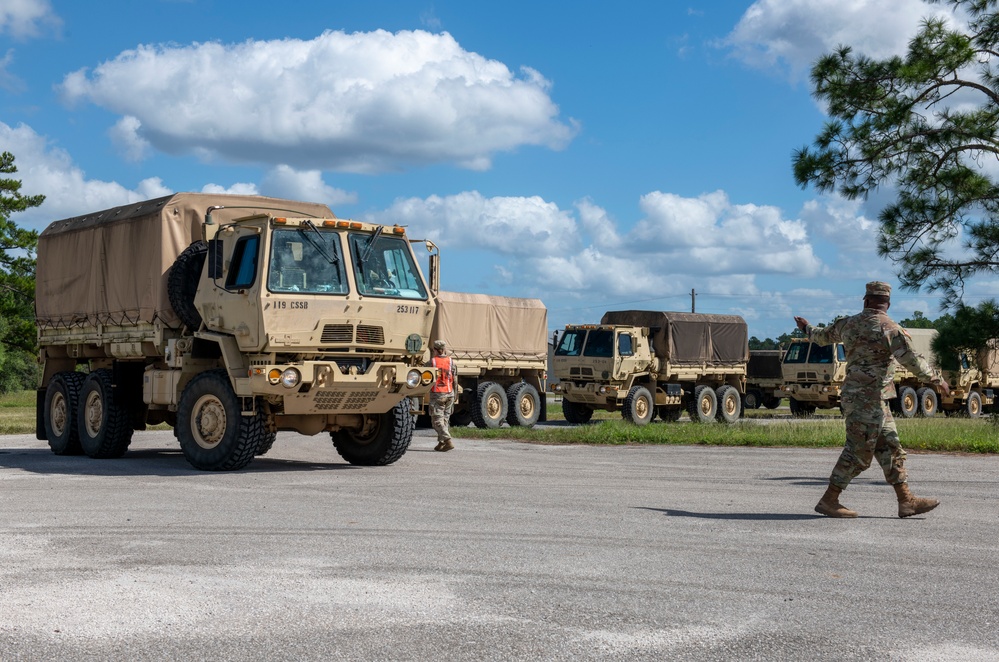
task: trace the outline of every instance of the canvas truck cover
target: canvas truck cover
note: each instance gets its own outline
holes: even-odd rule
[[[438,296],[438,306],[431,334],[431,342],[440,339],[446,341],[449,351],[459,360],[463,359],[547,360],[547,310],[541,300],[441,291]]]
[[[167,275],[177,256],[193,242],[202,239],[202,223],[209,207],[226,207],[212,212],[213,221],[222,224],[237,218],[262,213],[277,215],[333,218],[333,212],[325,205],[258,196],[186,193],[179,193],[164,197],[53,222],[38,237],[35,308],[38,327],[65,326],[86,326],[100,324],[126,325],[159,320],[173,329],[182,326],[167,298]]]
[[[782,366],[782,360],[784,352],[780,350],[751,350],[747,370],[748,377],[759,379],[783,379]]]
[[[906,333],[909,335],[912,349],[921,356],[934,368],[939,368],[939,362],[931,346],[933,340],[938,334],[937,329],[905,329]]]
[[[989,384],[994,385],[999,381],[999,339],[991,339],[986,343],[986,347],[979,351],[977,357],[977,363],[981,370],[987,374],[985,378]]]
[[[747,324],[740,316],[671,312],[635,311],[612,311],[604,314],[600,323],[604,325],[627,325],[649,328],[652,347],[658,356],[674,365],[719,364],[735,364],[748,362],[749,357]]]

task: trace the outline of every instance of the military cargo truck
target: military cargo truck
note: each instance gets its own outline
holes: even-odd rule
[[[694,421],[707,422],[717,420],[732,423],[740,417],[749,357],[747,325],[740,316],[648,311],[616,311],[605,313],[598,325],[567,325],[555,350],[553,372],[559,381],[552,389],[561,394],[564,417],[571,423],[584,423],[590,420],[594,410],[620,411],[624,419],[640,425],[649,424],[657,414],[662,421],[677,421],[685,410]]]
[[[421,273],[403,228],[337,219],[325,205],[262,197],[182,193],[51,223],[40,235],[37,254],[36,309],[42,375],[37,394],[37,434],[58,454],[84,453],[97,459],[123,456],[135,431],[157,422],[172,425],[187,461],[201,470],[237,470],[271,448],[278,430],[289,430],[308,435],[328,432],[339,455],[354,465],[384,465],[398,460],[408,448],[414,427],[413,409],[428,391],[436,373],[421,366],[435,311],[434,288]]]
[[[783,384],[782,359],[784,353],[780,350],[751,350],[747,370],[746,392],[743,401],[744,409],[757,409],[761,406],[771,409],[777,409],[783,400],[777,393]]]
[[[939,410],[948,415],[961,414],[976,417],[980,415],[994,404],[995,385],[988,369],[991,359],[991,352],[987,351],[975,360],[970,360],[967,354],[963,352],[949,361],[941,361],[932,348],[932,342],[938,332],[934,329],[907,329],[914,350],[928,360],[933,367],[939,370],[951,389],[946,396],[938,386],[920,380],[903,366],[898,367],[895,374],[897,397],[890,403],[894,412],[906,418],[917,416],[933,417]]]
[[[846,375],[846,358],[845,349],[842,343],[821,346],[810,342],[805,338],[792,340],[785,352],[781,367],[783,378],[783,385],[774,392],[777,397],[788,397],[790,410],[793,416],[807,416],[813,414],[818,409],[830,409],[840,406],[841,388]]]
[[[481,428],[497,428],[505,421],[512,426],[533,426],[538,420],[547,421],[544,383],[547,366],[547,311],[541,300],[441,291],[436,297],[437,307],[431,334],[431,342],[442,338],[447,344],[449,352],[457,362],[458,374],[455,407],[451,420],[453,425],[466,425],[471,422]]]

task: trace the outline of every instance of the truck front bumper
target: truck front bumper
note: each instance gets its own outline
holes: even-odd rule
[[[832,407],[840,402],[840,390],[838,386],[819,384],[787,384],[774,391],[778,397],[789,397],[799,401],[818,405],[827,404]]]

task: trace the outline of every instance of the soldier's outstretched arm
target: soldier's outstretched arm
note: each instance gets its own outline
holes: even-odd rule
[[[891,353],[896,360],[923,381],[929,382],[941,388],[945,395],[949,395],[950,391],[948,384],[929,364],[924,358],[913,350],[907,336],[904,332],[899,331],[891,335],[890,342]]]

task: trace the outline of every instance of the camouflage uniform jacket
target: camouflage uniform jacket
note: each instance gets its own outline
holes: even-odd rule
[[[847,362],[847,372],[843,387],[843,394],[851,393],[867,398],[885,400],[896,397],[894,381],[895,359],[924,381],[933,381],[937,376],[924,358],[912,350],[910,336],[884,313],[870,308],[865,308],[861,313],[838,320],[828,327],[819,328],[808,325],[807,332],[810,340],[820,345],[843,342],[845,346]]]

